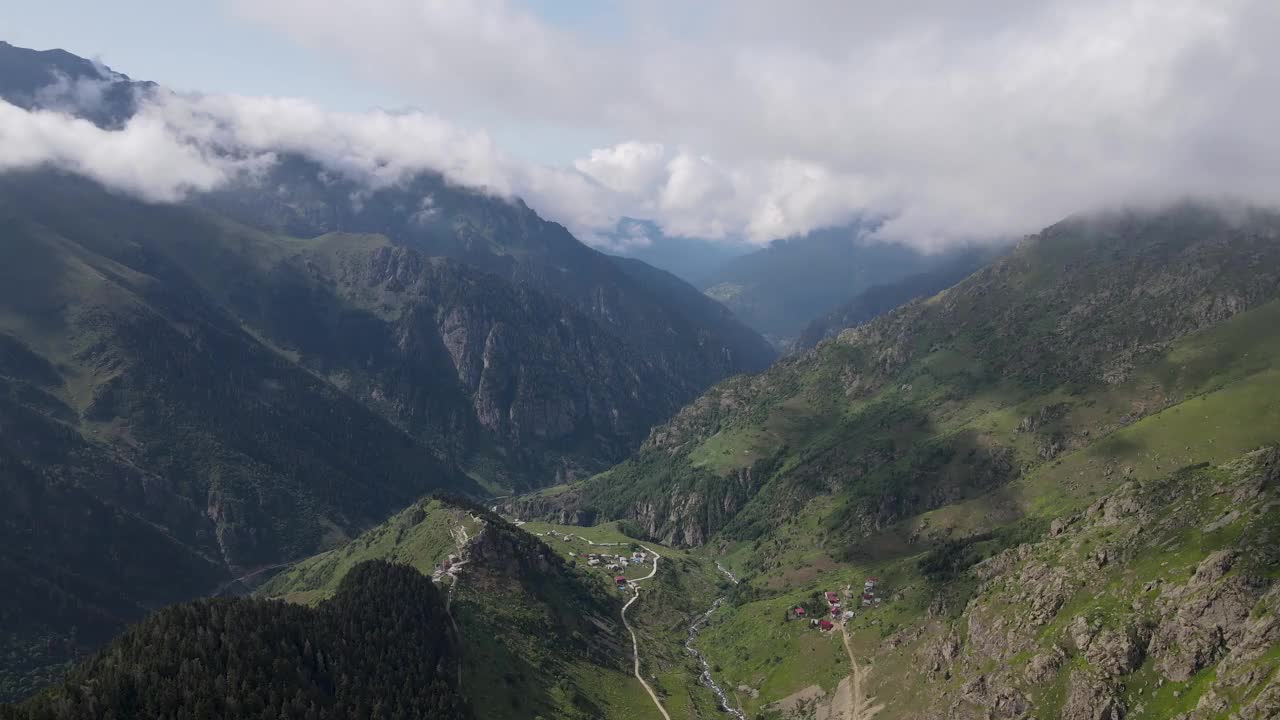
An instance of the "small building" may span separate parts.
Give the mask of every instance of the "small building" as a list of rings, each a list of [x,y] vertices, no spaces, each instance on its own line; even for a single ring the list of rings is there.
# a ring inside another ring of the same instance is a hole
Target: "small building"
[[[588,566],[596,566],[600,565],[600,560],[597,558],[589,558],[587,562]]]
[[[799,618],[804,618],[807,614],[806,610],[802,607],[795,607],[794,612],[795,616]]]
[[[827,602],[834,604],[839,602],[839,598],[836,592],[828,591],[825,594]]]
[[[819,627],[823,632],[832,630],[834,626],[832,622],[824,619],[819,622]]]
[[[843,619],[847,621],[852,619],[854,616],[854,612],[851,610],[846,610],[843,614]]]
[[[606,565],[606,569],[612,571],[617,571],[623,569],[616,563],[610,563]]]
[[[839,605],[833,605],[830,609],[830,614],[834,617],[839,617],[841,613],[841,609]]]
[[[617,585],[622,586],[626,585],[628,581],[626,577],[619,575],[614,578]]]

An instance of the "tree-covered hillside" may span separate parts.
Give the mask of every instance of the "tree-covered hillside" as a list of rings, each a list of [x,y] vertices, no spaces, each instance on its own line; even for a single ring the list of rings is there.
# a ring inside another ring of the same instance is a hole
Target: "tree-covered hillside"
[[[295,603],[322,603],[343,587],[351,573],[369,560],[389,560],[407,565],[426,577],[434,576],[448,595],[460,642],[464,693],[482,718],[642,718],[651,706],[629,671],[630,642],[619,620],[622,599],[601,572],[588,573],[573,558],[568,561],[538,539],[484,509],[459,498],[446,496],[424,499],[343,546],[308,559],[282,572],[258,590],[258,595],[283,598]]]
[[[410,568],[383,562],[364,562],[352,568],[332,598],[314,608],[260,599],[205,600],[166,608],[133,627],[58,685],[16,708],[0,708],[0,716],[22,720],[74,720],[94,718],[273,718],[319,719],[328,718],[417,718],[436,720],[473,717],[458,685],[459,649],[450,624],[444,598],[429,579]]]

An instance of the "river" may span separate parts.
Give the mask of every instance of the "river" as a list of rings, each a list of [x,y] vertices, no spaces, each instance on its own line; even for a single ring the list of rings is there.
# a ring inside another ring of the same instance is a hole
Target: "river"
[[[715,680],[712,674],[710,664],[705,657],[694,645],[701,628],[722,604],[725,598],[721,597],[715,600],[709,609],[696,621],[689,627],[689,634],[685,644],[686,650],[698,660],[702,668],[700,682],[711,690],[720,703],[720,707],[728,714],[740,720],[748,720],[747,715],[741,710],[736,708],[731,704],[727,693]],[[718,562],[716,562],[717,569],[727,577],[733,584],[738,585],[738,579]]]

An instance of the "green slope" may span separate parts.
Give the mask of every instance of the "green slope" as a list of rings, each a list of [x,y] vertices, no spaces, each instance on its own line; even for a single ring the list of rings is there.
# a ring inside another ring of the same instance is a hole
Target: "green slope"
[[[828,705],[848,671],[839,631],[827,636],[782,616],[787,607],[806,602],[815,591],[859,586],[866,575],[879,576],[883,604],[859,609],[848,625],[852,648],[869,672],[864,691],[883,707],[877,718],[1002,716],[1103,717],[1114,711],[1125,717],[1263,718],[1280,709],[1280,636],[1276,630],[1280,480],[1280,453],[1268,448],[1216,466],[1198,465],[1143,481],[1131,481],[1082,510],[1057,518],[1052,527],[1020,534],[973,537],[899,559],[884,558],[833,568],[816,581],[799,583],[766,600],[749,601],[720,616],[704,634],[707,650],[729,683],[751,688],[760,695],[739,694],[754,717],[798,717],[786,700],[815,685],[825,692],[816,705]]]
[[[652,433],[643,450],[611,471],[553,497],[534,497],[520,509],[527,516],[569,511],[581,517],[633,517],[647,534],[667,542],[701,544],[718,532],[724,539],[749,540],[770,532],[773,518],[797,511],[815,497],[830,496],[834,507],[828,529],[855,536],[909,516],[987,493],[1098,439],[1200,393],[1272,366],[1268,310],[1221,342],[1208,336],[1179,347],[1179,341],[1267,303],[1280,293],[1280,244],[1274,240],[1280,220],[1260,211],[1241,223],[1228,222],[1213,211],[1189,204],[1158,214],[1067,221],[1025,242],[1012,254],[929,301],[914,303],[757,375],[724,382]],[[1253,437],[1265,441],[1270,426],[1263,422]]]
[[[462,641],[463,689],[480,717],[611,718],[657,717],[656,708],[630,673],[630,641],[618,618],[622,599],[602,572],[589,571],[526,532],[485,511],[457,499],[427,498],[345,545],[292,566],[261,587],[258,594],[312,604],[332,595],[352,568],[372,559],[395,560],[430,577],[451,554],[463,560],[455,577],[436,575],[450,597],[450,608]]]
[[[881,604],[863,609],[854,594],[850,646],[864,671],[861,688],[883,706],[876,718],[999,717],[1270,717],[1276,703],[1273,580],[1275,453],[1237,457],[1280,441],[1280,221],[1265,211],[1229,220],[1202,206],[1184,205],[1166,211],[1070,220],[1024,242],[1013,254],[936,297],[907,306],[757,375],[724,382],[655,431],[634,458],[585,483],[555,488],[510,503],[513,513],[590,521],[618,517],[644,535],[695,547],[747,579],[701,637],[708,656],[751,717],[801,718],[855,712],[853,675],[840,631],[826,635],[785,617],[797,604],[821,612],[820,592],[859,588],[868,575],[881,578]],[[1236,621],[1176,627],[1170,619],[1217,602],[1187,578],[1211,571],[1223,549],[1232,551]],[[1121,666],[1070,636],[1079,615],[1104,647],[1123,647]],[[1169,658],[1196,641],[1195,671],[1179,671]],[[990,567],[1018,566],[996,592]],[[1162,574],[1168,595],[1144,588]],[[1251,494],[1258,478],[1265,478],[1263,495]]]

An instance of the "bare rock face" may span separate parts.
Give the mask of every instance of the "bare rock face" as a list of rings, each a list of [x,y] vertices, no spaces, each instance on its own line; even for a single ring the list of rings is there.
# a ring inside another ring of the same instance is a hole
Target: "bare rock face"
[[[933,676],[948,670],[960,655],[961,651],[960,641],[957,633],[953,629],[950,633],[936,639],[924,646],[918,658],[922,667]]]
[[[1061,720],[1124,720],[1126,708],[1114,689],[1104,681],[1084,671],[1077,671],[1072,675],[1068,698],[1062,709]]]
[[[1170,680],[1185,681],[1203,668],[1219,659],[1230,647],[1241,641],[1247,629],[1250,612],[1261,593],[1254,580],[1238,575],[1227,575],[1235,559],[1232,551],[1218,551],[1201,562],[1192,578],[1184,585],[1165,592],[1160,601],[1163,619],[1153,633],[1149,653],[1156,659],[1157,667]]]
[[[982,675],[967,683],[961,690],[961,697],[965,701],[986,709],[986,716],[992,720],[1025,717],[1030,708],[1030,703],[1025,695],[1016,688],[990,676]]]
[[[1031,684],[1039,684],[1050,680],[1062,666],[1066,658],[1065,652],[1059,647],[1055,645],[1050,651],[1035,655],[1027,664],[1023,674],[1026,681]]]
[[[1280,682],[1273,681],[1251,702],[1238,713],[1241,720],[1271,720],[1280,716]]]

